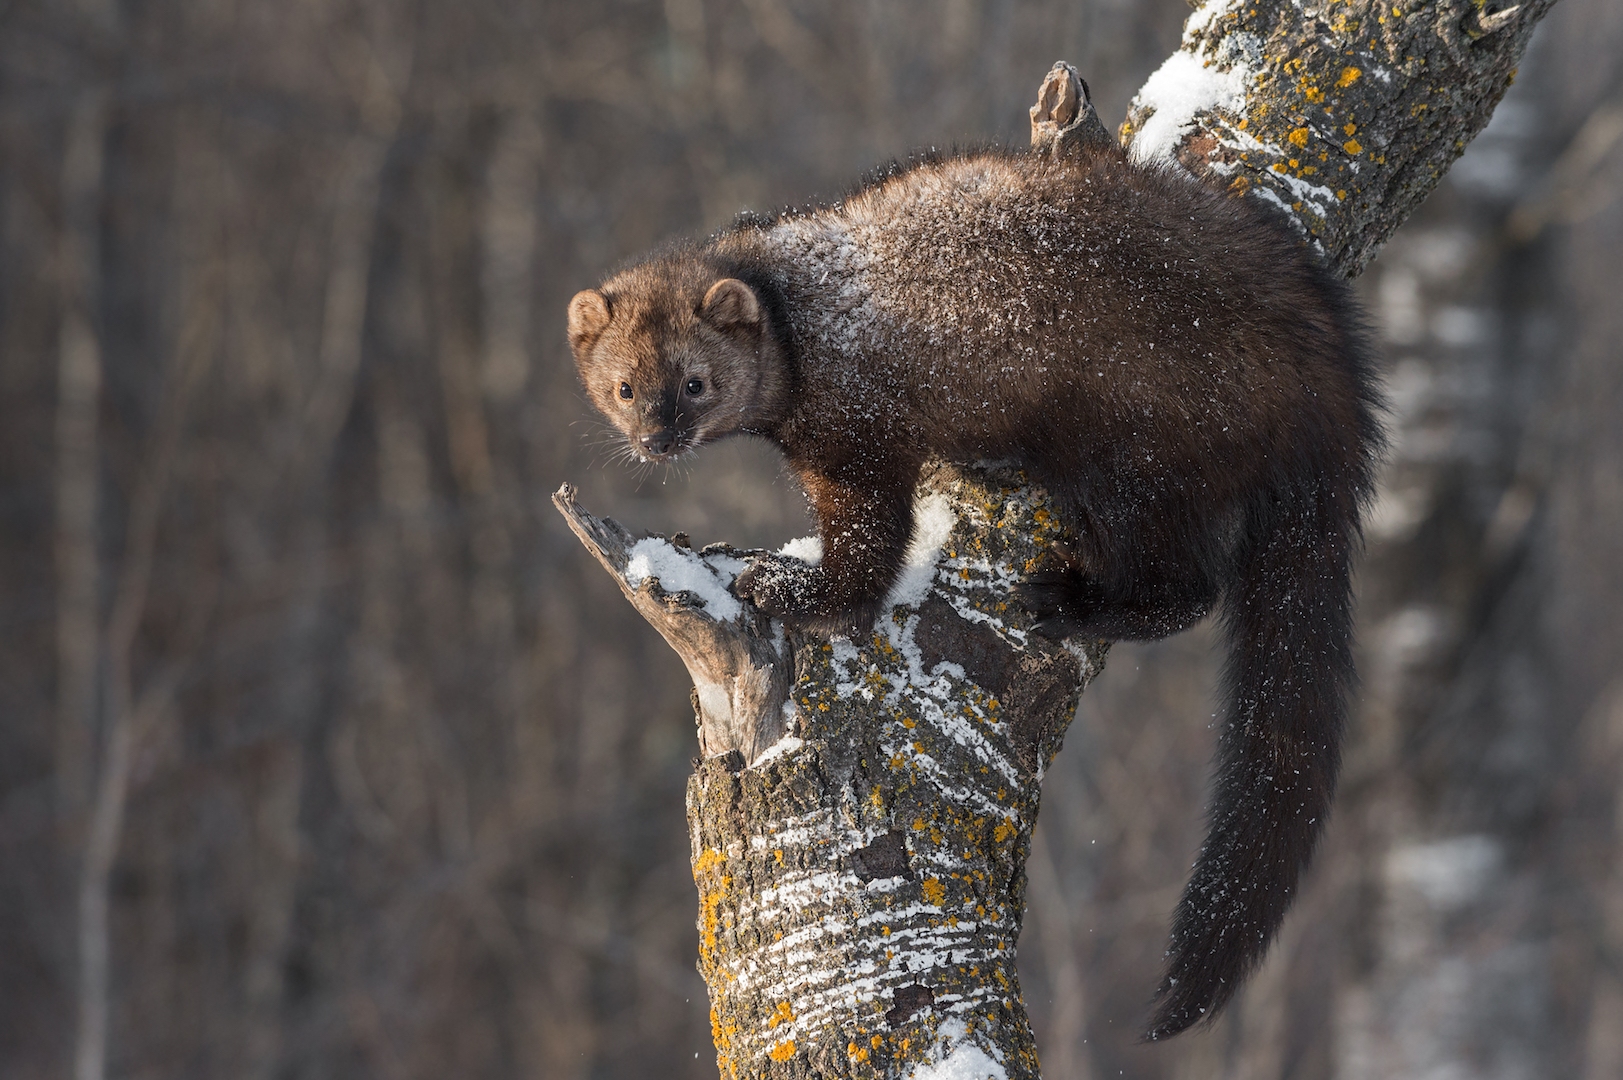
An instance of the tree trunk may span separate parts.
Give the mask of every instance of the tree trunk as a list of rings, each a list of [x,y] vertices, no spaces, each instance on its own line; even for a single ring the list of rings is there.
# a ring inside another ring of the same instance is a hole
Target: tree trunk
[[[1059,533],[1045,497],[1013,476],[941,467],[920,486],[919,529],[901,591],[907,594],[864,642],[784,636],[724,591],[752,553],[717,545],[693,553],[683,538],[634,540],[618,526],[580,511],[567,484],[554,498],[574,529],[691,669],[703,761],[688,787],[694,873],[700,892],[701,968],[711,991],[713,1033],[723,1077],[888,1076],[951,1055],[1016,1078],[1038,1076],[1034,1041],[1019,994],[1014,955],[1024,906],[1025,871],[1044,770],[1056,753],[1082,687],[1099,670],[1104,643],[1061,645],[1029,634],[1030,618],[1009,600],[1008,588]]]
[[[716,544],[694,553],[683,536],[635,540],[615,523],[582,512],[566,484],[553,498],[578,536],[690,668],[703,758],[687,794],[702,951],[722,1077],[890,1077],[950,1066],[953,1076],[1037,1077],[1039,1068],[1013,965],[1041,778],[1059,746],[1081,691],[1103,664],[1105,642],[1057,644],[1035,636],[1008,591],[1060,532],[1043,493],[1010,474],[940,466],[919,485],[914,542],[894,606],[866,640],[824,642],[785,634],[734,599],[727,587],[752,554]],[[1281,206],[1336,268],[1355,275],[1488,119],[1537,20],[1554,0],[1537,0],[1493,14],[1473,3],[1335,5],[1304,17],[1286,3],[1208,4],[1189,18],[1182,47],[1142,89],[1120,134],[1138,158],[1164,157]],[[1106,134],[1072,68],[1056,64],[1031,112],[1033,152],[1061,154]]]

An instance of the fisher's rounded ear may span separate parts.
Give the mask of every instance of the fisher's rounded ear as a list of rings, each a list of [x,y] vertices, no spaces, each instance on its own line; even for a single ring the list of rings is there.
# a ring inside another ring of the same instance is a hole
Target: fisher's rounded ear
[[[762,311],[760,303],[753,290],[741,280],[726,277],[714,283],[707,292],[702,303],[700,314],[705,321],[721,330],[746,329],[758,329],[762,321]]]
[[[586,290],[578,293],[573,297],[568,306],[567,334],[572,347],[578,350],[588,345],[600,336],[609,323],[611,318],[608,300],[604,295],[596,290]]]

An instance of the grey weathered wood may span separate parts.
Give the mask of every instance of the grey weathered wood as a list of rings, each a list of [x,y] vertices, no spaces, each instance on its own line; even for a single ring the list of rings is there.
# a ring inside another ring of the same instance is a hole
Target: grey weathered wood
[[[637,540],[613,519],[597,519],[576,505],[574,487],[566,482],[553,496],[553,501],[579,539],[611,575],[631,603],[680,655],[693,679],[701,749],[706,758],[737,751],[750,762],[784,733],[783,707],[788,698],[790,661],[782,634],[774,635],[766,619],[745,604],[742,616],[732,620],[717,618],[690,592],[667,592],[653,576],[633,583],[628,573],[631,549]],[[652,538],[717,576],[719,581],[732,579],[726,568],[757,553],[716,545],[694,553],[681,539]]]
[[[1116,141],[1095,110],[1086,84],[1073,65],[1059,60],[1052,67],[1039,89],[1037,102],[1029,110],[1031,125],[1030,147],[1034,153],[1057,157],[1086,147],[1108,145]]]

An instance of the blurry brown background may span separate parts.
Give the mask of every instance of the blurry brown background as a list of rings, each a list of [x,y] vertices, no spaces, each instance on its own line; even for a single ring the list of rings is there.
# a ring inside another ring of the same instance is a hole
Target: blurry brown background
[[[119,1078],[714,1077],[681,800],[695,741],[682,668],[566,532],[546,496],[568,478],[592,511],[703,541],[777,542],[808,529],[800,499],[763,446],[719,445],[667,475],[610,464],[562,344],[563,303],[624,258],[755,209],[836,195],[865,168],[923,145],[1025,140],[1026,108],[1055,58],[1077,63],[1108,123],[1178,40],[1178,0],[594,0],[13,0],[0,9],[0,1078],[71,1076],[82,1004],[107,991],[106,1075]],[[1562,0],[1490,127],[1361,281],[1383,337],[1396,440],[1361,577],[1362,704],[1341,802],[1322,858],[1267,968],[1216,1028],[1158,1047],[1136,1045],[1170,910],[1198,838],[1215,668],[1203,633],[1113,652],[1048,780],[1021,964],[1048,1076],[1063,1078],[1615,1078],[1623,1072],[1623,253],[1623,9],[1613,0]]]

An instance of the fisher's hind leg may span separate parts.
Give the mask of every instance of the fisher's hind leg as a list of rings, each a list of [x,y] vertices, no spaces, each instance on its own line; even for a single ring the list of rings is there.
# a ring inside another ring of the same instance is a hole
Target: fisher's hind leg
[[[1104,578],[1089,571],[1071,549],[1056,544],[1027,578],[1015,588],[1017,597],[1037,620],[1036,631],[1048,637],[1090,636],[1113,640],[1153,640],[1184,631],[1209,613],[1217,599],[1216,583],[1198,572],[1183,576],[1150,576],[1122,581]]]

